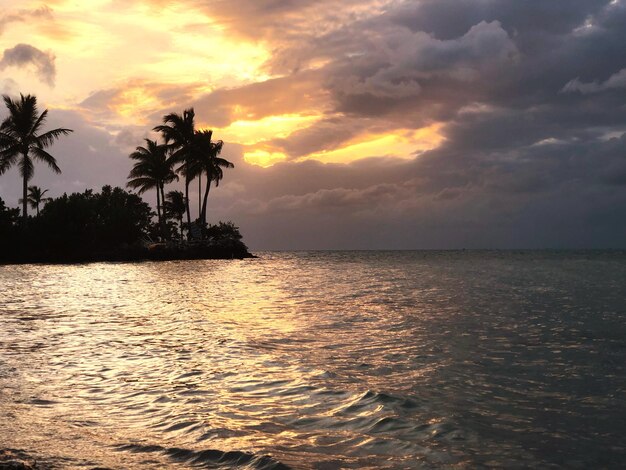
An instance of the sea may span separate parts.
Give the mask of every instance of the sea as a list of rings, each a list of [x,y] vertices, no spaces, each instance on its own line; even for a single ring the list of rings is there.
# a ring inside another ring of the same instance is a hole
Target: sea
[[[165,468],[256,469],[328,469],[623,468],[626,463],[626,251],[340,251],[336,252],[260,252],[257,259],[51,265],[0,265],[0,450],[16,452],[45,469],[161,469]]]

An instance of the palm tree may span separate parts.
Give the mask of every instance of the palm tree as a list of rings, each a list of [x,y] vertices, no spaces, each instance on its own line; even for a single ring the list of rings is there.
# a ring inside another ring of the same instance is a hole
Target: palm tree
[[[32,209],[36,209],[37,218],[39,215],[39,207],[41,203],[51,200],[50,198],[43,197],[46,192],[48,192],[48,189],[42,191],[40,187],[32,185],[28,187],[28,195],[27,200],[30,205]],[[18,202],[23,203],[22,198]]]
[[[210,129],[196,132],[195,146],[196,170],[198,174],[205,173],[207,182],[203,199],[200,217],[201,222],[206,226],[206,213],[208,196],[210,191],[211,182],[214,181],[216,187],[219,186],[219,182],[223,177],[223,168],[234,168],[234,164],[218,156],[223,148],[223,141],[211,142],[212,132]]]
[[[165,234],[165,227],[161,201],[164,201],[164,185],[172,182],[178,178],[172,170],[172,159],[168,155],[168,146],[149,139],[145,139],[146,147],[137,147],[135,152],[130,154],[130,158],[137,161],[132,168],[128,178],[133,178],[128,181],[127,186],[135,189],[139,189],[139,195],[151,189],[156,189],[157,195],[157,215],[163,237]]]
[[[45,150],[60,137],[69,134],[73,130],[62,128],[54,129],[40,134],[41,129],[47,117],[48,112],[47,108],[40,115],[37,108],[37,101],[36,96],[20,94],[20,100],[13,100],[9,96],[3,95],[4,102],[10,114],[0,125],[0,175],[16,163],[23,181],[23,220],[27,220],[28,193],[28,181],[34,176],[34,159],[46,163],[55,173],[61,173],[55,158]]]
[[[166,217],[176,220],[178,222],[180,229],[180,237],[183,238],[183,218],[187,207],[184,195],[181,191],[169,191],[166,195],[163,205]]]
[[[189,206],[189,184],[196,175],[190,170],[190,163],[193,157],[191,148],[194,140],[195,132],[195,122],[194,124],[195,113],[193,108],[185,109],[182,115],[175,113],[166,114],[163,118],[163,125],[156,126],[153,130],[161,133],[171,152],[171,157],[172,161],[183,165],[177,170],[181,173],[185,179],[185,193],[187,220],[188,226],[192,225]]]

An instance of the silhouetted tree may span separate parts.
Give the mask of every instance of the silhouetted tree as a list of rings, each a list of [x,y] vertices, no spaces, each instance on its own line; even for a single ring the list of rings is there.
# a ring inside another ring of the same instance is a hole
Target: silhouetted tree
[[[58,253],[83,252],[90,254],[99,251],[117,248],[123,245],[130,245],[138,242],[148,233],[153,213],[149,206],[137,195],[129,193],[118,187],[104,186],[99,194],[89,189],[82,193],[66,194],[47,203],[34,223],[37,232],[46,234],[44,245]]]
[[[39,134],[49,111],[45,109],[40,115],[37,108],[37,99],[33,95],[20,95],[20,100],[13,100],[9,96],[3,95],[4,102],[9,112],[9,116],[0,124],[0,175],[16,163],[23,180],[23,195],[22,199],[23,211],[23,220],[27,219],[28,194],[27,196],[28,182],[34,175],[34,164],[33,159],[46,163],[56,174],[61,172],[54,157],[48,153],[45,149],[61,136],[69,134],[73,130],[62,128],[55,129]]]
[[[231,222],[223,222],[219,221],[217,225],[210,225],[206,230],[206,234],[208,238],[219,242],[223,242],[227,240],[234,242],[239,242],[242,238],[241,234],[238,227]]]
[[[12,209],[6,207],[4,202],[0,197],[0,239],[3,243],[0,243],[0,254],[3,248],[14,250],[16,241],[19,237],[17,224],[19,220],[20,211],[16,208]]]
[[[42,191],[40,187],[32,185],[28,187],[28,195],[27,200],[33,210],[34,208],[38,217],[40,212],[39,208],[41,203],[45,203],[51,199],[44,197],[44,194],[49,191],[47,189]],[[19,203],[23,203],[23,199],[19,199]]]
[[[219,186],[219,182],[223,179],[223,168],[235,168],[232,163],[218,156],[223,148],[223,143],[221,140],[214,142],[211,141],[212,135],[212,130],[197,131],[194,142],[194,165],[196,168],[195,172],[199,174],[205,173],[207,181],[200,213],[200,221],[204,227],[206,224],[206,212],[208,196],[210,191],[211,183],[215,182],[216,187]]]
[[[172,168],[173,161],[168,155],[168,147],[165,145],[160,145],[155,141],[145,139],[146,147],[137,147],[135,152],[130,154],[131,159],[137,160],[129,175],[130,180],[127,184],[128,187],[134,188],[139,190],[139,194],[151,189],[156,189],[157,193],[157,215],[162,236],[165,236],[165,220],[163,216],[162,205],[161,203],[164,199],[164,185],[173,182],[177,177]]]
[[[180,232],[180,238],[183,239],[183,219],[186,209],[186,200],[184,194],[180,191],[169,191],[166,195],[164,206],[166,217],[174,220],[178,223]]]
[[[182,115],[175,113],[166,114],[163,118],[163,125],[156,126],[154,130],[161,133],[171,152],[171,158],[174,163],[182,165],[177,170],[185,179],[185,195],[187,219],[188,226],[191,226],[191,218],[189,204],[189,184],[196,175],[191,170],[190,166],[194,156],[192,147],[195,134],[195,113],[193,107],[183,111]]]
[[[141,254],[142,246],[141,242],[146,236],[153,225],[151,221],[154,213],[148,204],[143,201],[140,196],[127,192],[122,189],[104,186],[99,194],[90,189],[82,193],[66,194],[58,198],[49,200],[41,211],[39,217],[31,219],[28,224],[18,224],[19,216],[19,209],[6,209],[0,200],[0,262],[65,261],[76,261],[102,259],[125,259],[126,255]]]

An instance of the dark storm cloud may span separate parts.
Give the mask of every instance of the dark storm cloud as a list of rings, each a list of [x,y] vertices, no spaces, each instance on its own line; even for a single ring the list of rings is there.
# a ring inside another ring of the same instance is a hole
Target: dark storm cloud
[[[588,16],[595,14],[603,7],[609,3],[607,0],[557,0],[553,1],[535,0],[526,0],[522,2],[511,0],[423,0],[415,2],[403,2],[396,8],[389,11],[389,15],[395,23],[405,26],[414,31],[425,31],[443,40],[460,36],[472,26],[482,21],[498,21],[511,33],[567,34],[583,23]]]
[[[50,86],[54,86],[55,76],[56,78],[55,56],[50,52],[44,52],[28,44],[18,44],[12,48],[4,50],[3,56],[0,60],[0,70],[3,70],[11,66],[23,68],[24,67],[33,66],[39,78]]]
[[[562,91],[565,92],[579,92],[584,94],[591,93],[597,93],[603,91],[615,89],[626,89],[626,68],[614,74],[605,81],[600,84],[597,80],[587,83],[581,82],[579,78],[572,80],[565,85]]]
[[[551,139],[512,148],[498,146],[488,149],[481,147],[460,152],[450,143],[407,162],[386,158],[364,160],[348,164],[322,164],[318,162],[285,163],[263,170],[240,163],[212,198],[211,213],[215,219],[235,218],[247,231],[256,234],[252,245],[267,248],[356,248],[415,247],[438,248],[463,247],[547,247],[622,246],[626,228],[623,212],[626,202],[626,136],[603,139],[592,133],[568,141]],[[477,132],[490,123],[478,121],[471,127]]]
[[[332,49],[334,58],[325,68],[325,88],[333,95],[334,112],[344,115],[330,117],[277,143],[292,156],[299,156],[325,145],[329,148],[355,137],[357,128],[367,130],[374,120],[395,124],[397,128],[419,127],[433,121],[443,122],[448,152],[458,152],[457,171],[452,172],[442,164],[441,173],[453,177],[481,179],[505,158],[517,161],[516,170],[527,174],[522,178],[528,186],[541,184],[546,178],[521,157],[524,148],[543,141],[561,140],[572,145],[559,147],[560,152],[573,152],[586,141],[592,154],[597,147],[595,143],[605,132],[626,130],[626,97],[624,93],[626,26],[623,2],[574,2],[556,9],[545,2],[491,2],[454,3],[454,7],[471,10],[470,21],[461,27],[454,25],[452,2],[421,2],[411,17],[409,3],[363,22],[350,25],[318,40],[310,46],[289,52],[301,63],[325,56],[325,49]],[[474,108],[483,108],[481,113],[467,112]],[[278,63],[289,62],[279,57]]]

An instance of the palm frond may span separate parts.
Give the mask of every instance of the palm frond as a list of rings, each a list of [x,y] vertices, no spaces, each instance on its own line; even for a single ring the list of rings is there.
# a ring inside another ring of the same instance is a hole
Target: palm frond
[[[69,134],[73,132],[73,130],[64,128],[58,128],[46,132],[34,138],[38,145],[43,148],[47,148],[49,146],[56,140],[60,137]]]
[[[10,96],[6,95],[3,95],[2,97],[6,107],[8,109],[9,113],[10,116],[14,115],[18,113],[17,102],[13,100]]]
[[[55,173],[60,174],[62,170],[58,166],[55,158],[47,152],[42,148],[38,147],[33,147],[29,150],[35,158],[47,164]]]
[[[14,137],[9,133],[4,131],[0,125],[0,149],[6,148],[7,147],[13,144],[15,141]]]
[[[157,182],[153,179],[146,177],[139,177],[132,179],[127,182],[127,187],[135,189],[139,189],[137,193],[142,194],[148,190],[157,187]]]
[[[4,148],[5,149],[0,150],[0,159],[8,161],[11,165],[15,163],[15,161],[21,152],[20,146],[17,144],[13,144],[12,146]]]
[[[216,166],[226,168],[234,168],[234,164],[231,162],[219,157],[215,157],[214,160]]]
[[[40,115],[32,125],[30,130],[29,133],[33,135],[35,135],[39,129],[43,124],[47,117],[48,111],[46,108]]]
[[[4,174],[12,165],[13,163],[10,159],[6,158],[4,158],[1,154],[0,157],[0,175]]]

